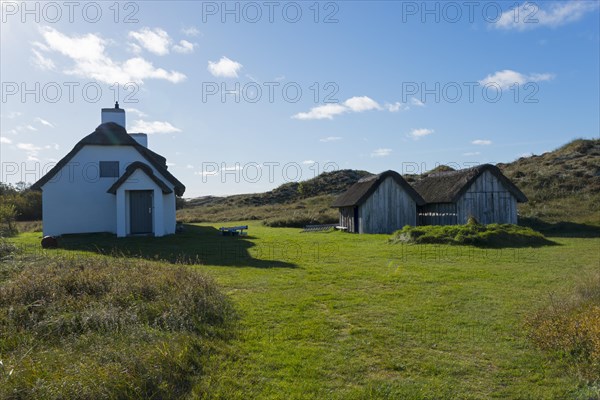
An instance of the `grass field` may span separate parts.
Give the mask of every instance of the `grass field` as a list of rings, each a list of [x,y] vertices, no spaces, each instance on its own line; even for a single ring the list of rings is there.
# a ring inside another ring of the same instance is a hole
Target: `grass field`
[[[214,353],[203,368],[205,376],[190,392],[199,397],[233,399],[442,399],[519,398],[524,399],[599,398],[600,388],[586,385],[570,373],[565,362],[535,348],[527,339],[523,326],[527,316],[549,303],[551,294],[562,295],[569,293],[577,282],[600,268],[600,238],[552,238],[560,245],[536,248],[491,249],[457,246],[388,244],[389,235],[352,235],[339,232],[302,233],[297,229],[264,227],[260,222],[250,223],[249,237],[221,237],[213,225],[187,225],[184,233],[166,238],[128,238],[116,240],[113,235],[78,235],[61,238],[62,249],[50,253],[82,257],[89,253],[134,257],[159,262],[190,264],[214,277],[224,293],[231,298],[240,316],[237,332],[222,350]],[[29,251],[39,251],[39,233],[22,233],[11,240]]]

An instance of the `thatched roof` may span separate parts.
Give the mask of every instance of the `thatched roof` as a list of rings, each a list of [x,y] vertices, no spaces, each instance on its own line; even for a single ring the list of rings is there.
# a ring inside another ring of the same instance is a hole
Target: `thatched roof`
[[[144,173],[154,182],[160,187],[162,192],[166,194],[172,193],[172,190],[161,180],[155,175],[151,167],[141,162],[137,161],[128,165],[125,172],[107,191],[107,193],[116,194],[117,190],[122,184],[126,182],[129,177],[138,169]]]
[[[380,174],[366,177],[361,179],[347,190],[347,191],[336,198],[332,206],[337,208],[342,207],[348,207],[357,206],[363,203],[378,187],[387,177],[392,177],[396,183],[400,185],[413,199],[417,205],[422,205],[425,203],[422,197],[395,171],[388,170]]]
[[[42,186],[55,176],[84,146],[88,145],[111,146],[131,146],[136,150],[166,179],[174,185],[176,194],[180,197],[185,191],[185,186],[179,181],[167,170],[166,159],[160,155],[139,144],[136,140],[132,138],[122,126],[112,122],[108,122],[100,125],[91,133],[78,142],[70,152],[64,157],[46,174],[42,178],[32,185],[32,189],[37,190],[41,190]]]
[[[472,168],[454,171],[440,172],[429,175],[413,183],[413,187],[423,198],[428,203],[451,203],[456,202],[479,176],[487,170],[496,177],[504,186],[508,191],[514,195],[518,202],[528,202],[527,198],[497,167],[490,164],[484,164]]]

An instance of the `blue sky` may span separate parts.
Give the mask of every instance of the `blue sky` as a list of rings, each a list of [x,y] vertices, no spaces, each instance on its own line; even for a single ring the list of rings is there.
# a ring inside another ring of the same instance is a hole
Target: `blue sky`
[[[508,162],[525,155],[545,153],[575,138],[599,137],[600,55],[599,4],[597,0],[549,2],[311,2],[122,2],[74,2],[72,8],[61,3],[29,2],[25,11],[21,2],[2,1],[1,50],[1,145],[2,181],[34,181],[100,123],[100,108],[113,106],[117,89],[121,107],[127,110],[128,131],[149,133],[149,147],[168,158],[170,171],[187,186],[186,197],[266,191],[284,182],[310,178],[325,170],[348,168],[379,172],[390,169],[403,173],[422,172],[443,163],[461,167],[482,163]]]

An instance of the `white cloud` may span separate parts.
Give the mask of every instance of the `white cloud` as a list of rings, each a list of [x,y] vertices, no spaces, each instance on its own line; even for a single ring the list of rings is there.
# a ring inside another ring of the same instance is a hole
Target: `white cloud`
[[[380,148],[375,150],[371,153],[371,157],[385,157],[390,155],[392,151],[392,149],[386,148]]]
[[[422,128],[418,129],[414,129],[407,135],[410,137],[414,139],[415,140],[417,140],[423,137],[433,134],[434,132],[435,131],[431,129]]]
[[[334,136],[330,136],[328,137],[327,137],[319,139],[320,142],[331,142],[338,141],[342,139],[342,137]]]
[[[145,27],[137,31],[130,31],[128,35],[131,38],[135,39],[139,44],[141,46],[150,52],[161,56],[169,53],[169,47],[171,43],[171,39],[166,31],[160,28],[152,29]]]
[[[530,2],[526,2],[514,8],[503,13],[498,21],[494,25],[496,28],[510,30],[512,29],[521,31],[543,27],[556,27],[577,21],[589,12],[594,11],[598,6],[598,1],[574,0],[565,2],[551,2],[547,9],[540,8],[541,2],[534,3]]]
[[[152,121],[136,120],[133,125],[130,129],[131,132],[137,132],[149,134],[157,134],[172,133],[181,132],[181,129],[175,127],[168,122],[158,121]]]
[[[52,59],[48,58],[41,54],[41,52],[34,48],[32,48],[33,55],[31,59],[32,62],[35,67],[41,70],[51,70],[55,69],[55,65]]]
[[[555,76],[552,74],[546,73],[542,74],[536,73],[527,75],[511,70],[503,70],[494,73],[479,81],[480,85],[497,84],[502,89],[507,89],[516,84],[521,85],[528,82],[538,82],[552,80]]]
[[[477,156],[481,154],[480,152],[467,152],[462,154],[465,156]]]
[[[336,116],[344,113],[361,112],[373,110],[386,110],[390,112],[397,112],[409,108],[400,102],[392,103],[394,104],[386,103],[383,108],[378,102],[367,96],[356,96],[348,99],[341,103],[331,103],[318,106],[312,108],[307,112],[301,112],[292,116],[292,118],[302,120],[311,120],[332,119]]]
[[[360,112],[377,109],[381,109],[380,105],[372,99],[366,96],[360,97],[353,97],[346,100],[343,104],[350,110],[354,112]]]
[[[121,63],[113,60],[105,53],[107,41],[95,34],[87,34],[83,36],[68,36],[50,27],[41,27],[40,31],[46,43],[47,50],[58,52],[74,61],[74,65],[70,68],[63,70],[65,74],[78,76],[83,78],[94,79],[107,84],[134,82],[142,84],[145,79],[163,79],[176,84],[186,79],[186,75],[176,71],[167,71],[161,68],[155,68],[152,63],[140,57],[131,58]]]
[[[30,143],[17,143],[17,148],[24,151],[27,155],[29,161],[39,161],[36,156],[38,155],[41,148]]]
[[[302,164],[307,165],[311,165],[315,163],[315,161],[313,160],[306,160],[302,162]]]
[[[243,65],[224,56],[217,62],[209,61],[208,64],[208,70],[213,76],[218,77],[234,78],[238,77],[238,72],[243,66]]]
[[[331,103],[311,108],[310,111],[298,113],[292,116],[292,118],[302,120],[310,120],[333,119],[334,116],[347,112],[348,110],[345,106],[335,103]]]
[[[13,119],[18,117],[22,115],[22,113],[20,112],[15,112],[13,111],[6,114],[1,114],[1,116],[2,118]]]
[[[177,165],[175,163],[167,162],[166,161],[166,165],[169,167],[172,167]]]
[[[59,150],[60,148],[60,146],[56,143],[51,144],[53,145],[47,145],[43,147],[46,149],[50,149]]]
[[[135,43],[128,43],[128,50],[137,55],[141,53],[142,51],[142,47]]]
[[[418,98],[412,97],[411,100],[410,99],[412,105],[419,107],[425,107],[425,104],[420,100]]]
[[[174,51],[179,53],[186,54],[192,53],[194,50],[195,45],[192,43],[188,41],[184,40],[180,40],[179,44],[174,44],[173,49]]]
[[[195,167],[193,165],[189,164],[187,164],[186,167],[186,169],[192,169]]]
[[[405,110],[409,110],[409,107],[400,102],[396,102],[392,104],[388,103],[385,104],[385,108],[390,112],[397,112]]]
[[[199,36],[201,33],[196,27],[192,26],[188,27],[186,27],[181,29],[181,33],[182,33],[187,36],[194,37]]]
[[[475,145],[491,145],[492,143],[492,141],[490,140],[486,140],[478,139],[471,142],[471,143]]]
[[[125,108],[125,111],[128,113],[135,114],[140,117],[143,118],[143,117],[147,117],[147,114],[140,110],[135,108]]]
[[[0,143],[7,144],[11,144],[12,142],[13,141],[8,138],[0,136]]]
[[[37,117],[36,116],[35,121],[38,122],[43,125],[53,128],[54,126],[53,124],[48,121],[43,119],[39,117]]]
[[[25,125],[20,125],[16,127],[16,130],[19,131],[24,131],[26,130],[35,132],[39,130],[35,127],[29,124]]]

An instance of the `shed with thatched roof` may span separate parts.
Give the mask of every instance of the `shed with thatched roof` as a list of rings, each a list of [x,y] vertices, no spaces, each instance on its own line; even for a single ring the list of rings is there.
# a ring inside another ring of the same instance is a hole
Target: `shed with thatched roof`
[[[442,225],[465,224],[470,216],[475,217],[481,224],[500,223],[517,223],[517,203],[527,201],[527,197],[495,166],[486,164],[471,168],[455,171],[440,172],[429,175],[414,183],[413,187],[427,203],[418,208],[418,225]]]
[[[340,219],[339,223],[350,232],[359,233],[390,233],[407,225],[415,226],[417,222],[417,206],[426,204],[423,199],[398,173],[390,170],[377,175],[362,178],[334,201],[332,207],[339,208]]]

